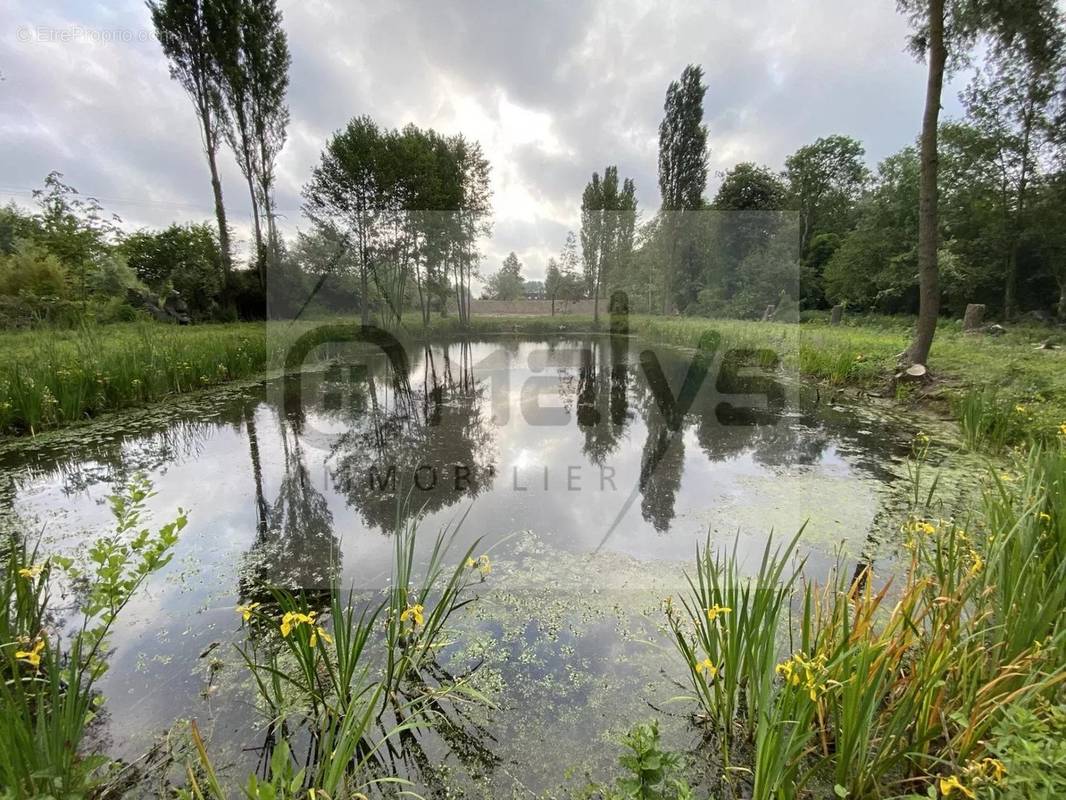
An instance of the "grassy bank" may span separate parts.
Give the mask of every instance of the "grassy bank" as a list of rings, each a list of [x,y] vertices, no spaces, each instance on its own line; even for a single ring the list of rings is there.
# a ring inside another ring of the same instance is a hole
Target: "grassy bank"
[[[0,334],[0,435],[29,434],[91,418],[101,413],[155,402],[167,396],[261,375],[268,361],[268,338],[262,322],[177,328],[151,322],[59,331],[8,332]],[[920,391],[921,399],[941,404],[941,409],[961,419],[968,394],[991,387],[997,390],[992,404],[997,415],[1020,415],[1010,425],[1051,437],[1066,420],[1066,349],[1036,349],[1037,344],[1057,335],[1044,326],[1018,326],[999,337],[963,334],[958,322],[945,321],[939,330],[929,366],[937,381]],[[855,318],[836,328],[816,319],[797,326],[745,321],[633,316],[629,330],[654,342],[694,347],[709,330],[720,332],[725,347],[754,347],[778,344],[787,368],[797,369],[805,378],[835,387],[882,391],[888,386],[898,355],[909,342],[911,321],[905,318]],[[434,319],[427,331],[415,317],[404,326],[403,336],[413,338],[428,335],[552,334],[593,331],[592,318],[575,316],[478,318],[468,327],[460,326],[455,318]],[[280,335],[281,346],[291,333]],[[271,335],[269,346],[280,346]]]
[[[0,434],[28,434],[88,419],[101,413],[158,401],[168,395],[187,392],[260,374],[265,367],[266,352],[262,326],[248,323],[181,328],[153,323],[139,323],[93,327],[64,331],[55,330],[3,333],[0,340]]]

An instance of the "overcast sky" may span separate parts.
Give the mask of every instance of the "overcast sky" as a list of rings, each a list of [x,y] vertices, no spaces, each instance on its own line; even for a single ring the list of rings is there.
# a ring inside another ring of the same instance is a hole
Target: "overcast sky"
[[[415,124],[479,140],[491,162],[496,224],[484,268],[493,271],[506,251],[516,250],[530,278],[542,278],[545,261],[577,224],[581,191],[592,171],[616,162],[622,175],[634,178],[644,219],[657,207],[657,131],[667,84],[689,63],[702,64],[708,89],[705,101],[712,175],[748,159],[780,170],[788,153],[820,136],[841,132],[862,140],[871,165],[914,140],[920,124],[925,70],[905,50],[907,28],[891,0],[711,0],[679,3],[492,0],[461,2],[282,0],[291,53],[289,136],[278,163],[277,204],[289,233],[307,225],[300,215],[300,191],[329,136],[354,116],[368,114],[387,127]],[[171,78],[141,0],[110,2],[5,0],[0,12],[0,201],[30,202],[29,192],[54,168],[83,193],[95,195],[130,228],[213,218],[211,190],[191,102]],[[225,203],[238,238],[246,247],[250,219],[245,185],[230,153],[220,156]],[[944,94],[946,115],[960,114],[956,95],[966,77],[957,75]]]

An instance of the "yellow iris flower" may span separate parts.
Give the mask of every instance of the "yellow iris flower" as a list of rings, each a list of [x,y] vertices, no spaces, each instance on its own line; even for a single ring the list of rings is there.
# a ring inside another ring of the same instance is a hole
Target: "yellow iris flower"
[[[236,612],[241,614],[244,622],[248,622],[255,611],[259,608],[261,604],[256,602],[246,605],[239,605],[235,608]]]
[[[727,614],[733,610],[729,607],[722,606],[715,604],[709,608],[705,610],[709,621],[714,622],[718,616]]]
[[[23,650],[16,651],[15,655],[16,659],[26,662],[36,669],[40,667],[41,653],[45,647],[45,643],[44,639],[38,639],[32,648],[29,651]]]
[[[949,797],[957,790],[963,795],[971,799],[975,798],[974,792],[962,784],[958,776],[953,775],[946,778],[939,778],[939,785],[940,793],[945,797]]]
[[[300,612],[286,612],[283,616],[280,628],[281,633],[283,637],[287,637],[299,624],[306,624],[312,627],[315,623],[315,616],[316,612],[312,611],[305,614]]]
[[[424,623],[424,607],[420,604],[410,605],[401,613],[400,620],[402,623],[412,619],[414,628],[421,627]]]
[[[696,673],[699,674],[706,672],[707,678],[710,681],[714,680],[718,673],[718,669],[709,658],[706,658],[696,664]]]
[[[27,568],[22,568],[18,570],[18,573],[21,577],[29,579],[34,579],[38,577],[45,567],[42,563],[37,565],[33,565]]]

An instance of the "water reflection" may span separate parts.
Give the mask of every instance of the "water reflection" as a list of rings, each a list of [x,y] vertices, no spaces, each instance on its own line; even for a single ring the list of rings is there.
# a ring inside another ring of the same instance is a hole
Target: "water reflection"
[[[103,530],[109,523],[104,497],[127,475],[145,470],[159,491],[150,504],[162,519],[180,504],[193,512],[173,564],[130,615],[116,643],[118,657],[108,675],[113,736],[135,756],[143,736],[202,706],[197,654],[240,635],[236,603],[261,598],[267,582],[319,597],[333,575],[370,596],[388,583],[399,506],[420,507],[428,533],[466,514],[458,547],[484,535],[488,545],[518,530],[533,529],[537,543],[515,557],[510,545],[499,552],[499,564],[514,563],[510,584],[499,588],[517,607],[522,591],[548,606],[580,578],[600,585],[624,574],[615,595],[624,607],[659,565],[686,562],[709,530],[718,541],[732,541],[739,527],[750,539],[749,550],[760,553],[768,529],[794,530],[810,516],[812,564],[827,564],[838,541],[848,539],[857,553],[877,513],[885,465],[906,452],[884,428],[866,429],[848,412],[800,405],[769,359],[750,351],[728,357],[710,340],[699,353],[653,347],[624,336],[436,342],[407,351],[404,370],[375,349],[340,350],[322,369],[127,415],[120,421],[0,450],[0,500],[24,516],[55,517],[47,529],[80,543],[79,530]],[[572,749],[583,736],[594,750],[599,724],[586,732],[543,701],[574,687],[574,703],[642,703],[647,675],[626,665],[632,651],[614,635],[613,617],[597,619],[595,641],[586,628],[555,638],[542,607],[520,624],[479,621],[475,630],[479,656],[432,668],[462,672],[487,659],[500,685],[501,709],[488,721],[451,707],[441,740],[426,738],[387,755],[425,787],[442,786],[433,773],[444,758],[456,762],[466,774],[501,780],[515,772],[518,743],[557,737]],[[247,707],[216,699],[210,713],[236,729],[247,720]],[[601,545],[607,558],[630,559],[607,575],[582,566]],[[656,599],[617,612],[639,615]],[[545,786],[523,772],[515,778],[536,788]],[[554,615],[574,614],[569,596]],[[765,382],[737,385],[742,372]],[[538,669],[521,660],[533,649]]]

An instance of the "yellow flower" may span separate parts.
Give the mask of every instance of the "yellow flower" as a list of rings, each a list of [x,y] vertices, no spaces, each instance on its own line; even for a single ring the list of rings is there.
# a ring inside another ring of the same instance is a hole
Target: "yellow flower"
[[[332,644],[333,640],[326,630],[320,626],[315,626],[310,637],[310,647],[316,647],[319,636],[327,644]]]
[[[400,621],[404,622],[411,619],[415,628],[424,625],[424,607],[419,603],[414,605],[409,605],[401,614]]]
[[[244,622],[249,621],[255,610],[259,608],[261,604],[257,602],[246,605],[239,605],[235,608],[236,612],[241,614]]]
[[[45,642],[43,638],[37,640],[33,647],[29,650],[17,650],[14,657],[31,665],[36,669],[40,667],[41,653],[45,646]]]
[[[974,577],[982,572],[984,564],[980,554],[975,550],[971,550],[970,554],[972,561],[971,566],[968,572],[970,577]]]
[[[1025,405],[1021,404],[1017,404],[1014,408],[1015,412],[1022,414],[1027,414],[1029,410]]]
[[[478,562],[474,558],[468,557],[465,563],[467,568],[473,569],[473,568],[477,567]]]
[[[1039,512],[1039,520],[1046,522],[1051,522],[1051,517],[1048,513],[1044,512]]]
[[[714,622],[718,616],[727,614],[733,610],[730,607],[726,607],[715,604],[706,610],[706,613],[709,621]]]
[[[36,579],[44,569],[44,564],[36,564],[38,565],[33,565],[27,568],[22,568],[18,570],[18,573],[21,577],[29,579]]]
[[[300,624],[314,625],[314,619],[316,612],[312,611],[305,614],[300,612],[286,612],[283,616],[280,628],[282,636],[286,637]]]
[[[696,664],[695,670],[698,675],[706,671],[708,681],[713,681],[718,673],[718,669],[709,658],[706,658]]]
[[[490,560],[487,554],[479,556],[477,564],[482,577],[488,576],[491,572],[492,568]]]
[[[1065,436],[1066,436],[1066,421],[1059,426],[1059,431],[1060,435]]]
[[[992,758],[984,758],[980,763],[980,767],[983,774],[990,778],[997,784],[1001,783],[1007,771],[1003,762],[998,759]]]
[[[962,794],[971,799],[975,798],[974,792],[962,784],[957,776],[953,775],[946,778],[939,778],[939,788],[941,793],[944,797],[948,797],[957,789]]]

